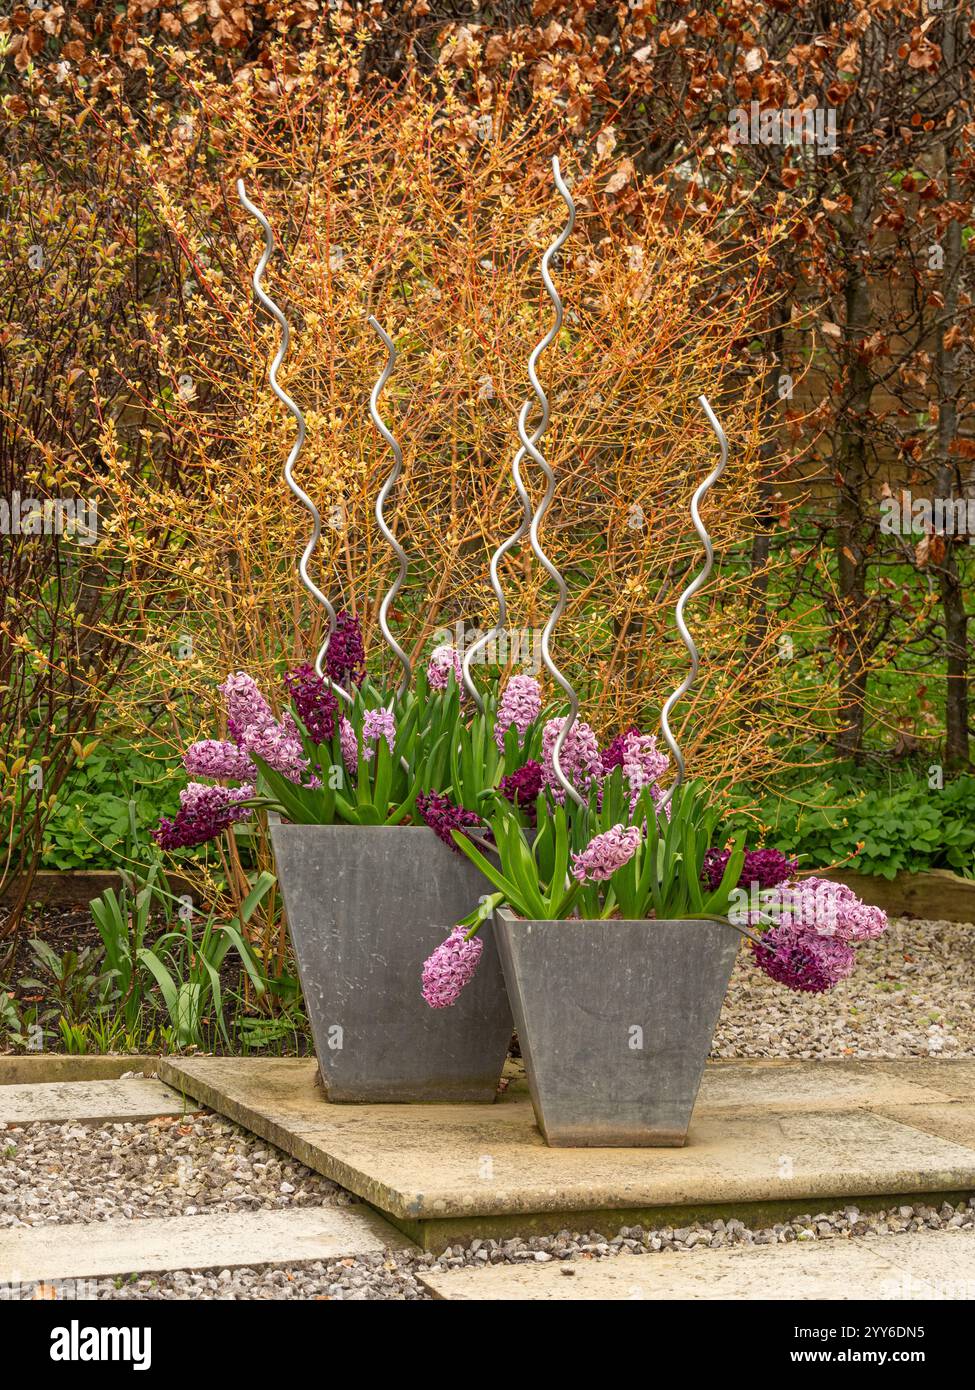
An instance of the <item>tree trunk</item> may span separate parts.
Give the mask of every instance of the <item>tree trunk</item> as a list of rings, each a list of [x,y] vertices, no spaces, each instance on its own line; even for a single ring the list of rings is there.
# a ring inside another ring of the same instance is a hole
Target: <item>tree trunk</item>
[[[835,631],[839,669],[837,749],[841,757],[858,758],[862,754],[867,686],[867,609],[864,505],[867,481],[866,432],[872,385],[870,370],[858,357],[857,345],[869,332],[871,313],[869,284],[858,249],[854,246],[845,291],[846,319],[845,333],[846,398],[837,431],[835,463],[839,477],[836,516],[836,541],[839,599],[839,612]],[[859,207],[855,207],[854,226],[862,226],[868,200],[862,187]]]
[[[952,771],[969,766],[967,613],[957,560],[957,535],[945,534],[945,554],[939,570],[939,586],[945,629],[946,685],[945,708],[945,763]],[[939,412],[936,497],[950,501],[956,493],[956,472],[950,451],[957,435],[957,369],[955,349],[946,344],[946,333],[956,323],[963,252],[961,226],[956,217],[947,224],[943,250],[944,308],[939,327],[936,371]],[[955,203],[958,198],[954,142],[955,133],[963,121],[960,108],[955,108],[955,124],[943,146],[947,200]],[[943,51],[946,65],[950,72],[955,62],[955,15],[946,13],[944,20]]]

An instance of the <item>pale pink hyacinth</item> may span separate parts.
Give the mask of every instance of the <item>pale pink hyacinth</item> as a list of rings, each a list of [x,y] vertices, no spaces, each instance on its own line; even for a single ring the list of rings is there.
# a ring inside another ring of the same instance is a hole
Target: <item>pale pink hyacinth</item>
[[[346,769],[352,776],[356,774],[358,766],[358,744],[354,729],[350,721],[343,714],[340,718],[339,732],[341,752]]]
[[[230,741],[207,739],[192,744],[185,752],[183,758],[184,767],[192,775],[218,779],[227,779],[239,781],[253,780],[256,774],[256,768],[245,749]]]
[[[888,926],[888,916],[881,908],[865,904],[848,886],[832,881],[809,876],[783,890],[783,896],[792,922],[795,926],[822,936],[853,944],[879,937]]]
[[[541,712],[541,693],[538,681],[532,676],[520,674],[509,678],[500,699],[495,722],[495,740],[499,749],[503,749],[507,729],[513,725],[517,728],[521,742],[527,730]]]
[[[270,766],[293,782],[300,783],[309,766],[294,719],[289,713],[279,722],[251,676],[242,671],[230,676],[218,688],[224,696],[229,728],[241,754],[255,753]],[[248,772],[204,772],[202,765],[191,769],[203,775],[238,777],[254,776],[253,765]],[[203,759],[215,758],[215,754],[202,753]],[[219,745],[227,749],[232,745]]]
[[[224,697],[229,726],[234,730],[233,736],[237,742],[245,742],[249,730],[259,731],[277,722],[267,701],[260,692],[253,678],[242,670],[228,677],[218,688]]]
[[[602,776],[602,761],[596,736],[588,723],[577,721],[571,727],[560,751],[560,766],[567,780],[582,793],[587,792],[592,782]],[[564,722],[564,718],[553,718],[545,724],[542,737],[543,757],[543,782],[558,803],[564,802],[565,792],[555,772],[553,752]]]
[[[389,751],[393,753],[395,736],[395,719],[391,709],[382,708],[375,710],[369,710],[364,713],[362,733],[363,758],[369,762],[374,754],[374,746],[381,738],[385,738]]]
[[[607,881],[614,873],[632,859],[641,842],[642,836],[640,829],[634,826],[625,827],[620,822],[610,829],[595,836],[581,853],[574,853],[572,874],[580,882]]]
[[[463,701],[464,695],[462,663],[460,653],[451,644],[443,644],[434,649],[429,659],[426,672],[428,686],[431,690],[443,691],[447,688],[452,670]]]
[[[631,795],[630,802],[632,810],[644,789],[650,788],[655,805],[659,805],[662,794],[657,785],[669,762],[668,756],[658,749],[656,736],[631,731],[623,736],[622,772],[629,785]]]
[[[260,729],[253,727],[244,731],[243,746],[247,752],[256,754],[274,769],[292,781],[300,782],[310,763],[304,752],[297,728],[290,714],[286,714],[281,723],[275,721]]]
[[[431,1008],[445,1008],[453,1005],[474,974],[481,957],[484,943],[477,937],[466,939],[467,928],[459,925],[454,927],[450,934],[425,961],[422,974],[422,996]]]

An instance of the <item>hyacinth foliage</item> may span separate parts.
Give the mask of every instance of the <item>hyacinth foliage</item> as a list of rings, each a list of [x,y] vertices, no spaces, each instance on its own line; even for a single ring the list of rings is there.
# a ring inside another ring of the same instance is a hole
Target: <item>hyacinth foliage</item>
[[[393,825],[425,820],[416,807],[422,794],[441,793],[463,809],[474,813],[503,777],[515,774],[532,752],[541,748],[541,729],[534,724],[522,733],[512,724],[500,740],[496,736],[497,696],[486,696],[484,712],[465,710],[466,698],[452,669],[443,684],[431,686],[428,672],[419,670],[412,686],[403,695],[379,689],[366,677],[349,706],[343,706],[330,739],[318,743],[298,713],[295,718],[312,775],[312,785],[297,785],[257,756],[263,782],[278,811],[294,823],[332,823],[336,821],[358,825]],[[387,729],[390,735],[375,737],[375,731]]]
[[[183,792],[176,821],[164,820],[155,834],[162,847],[173,850],[203,843],[249,817],[255,808],[277,813],[293,824],[430,825],[453,849],[450,827],[478,823],[484,800],[498,787],[517,782],[533,755],[541,755],[543,711],[536,681],[514,676],[498,696],[492,692],[485,697],[483,711],[475,709],[457,679],[459,664],[451,648],[449,661],[433,659],[403,694],[381,688],[361,670],[328,670],[351,694],[343,701],[308,664],[285,675],[289,706],[278,719],[254,681],[241,671],[220,686],[226,702],[228,740],[205,739],[191,746],[183,756],[187,772],[225,785],[192,782]],[[526,680],[535,688],[530,700],[522,686]]]
[[[647,785],[631,807],[631,792],[618,765],[591,790],[588,805],[557,804],[542,792],[536,808],[537,833],[527,829],[520,809],[495,794],[493,812],[486,816],[496,848],[496,865],[460,830],[453,831],[454,842],[494,886],[493,905],[503,902],[519,915],[532,920],[558,920],[573,916],[593,920],[617,916],[628,920],[726,917],[741,874],[745,851],[740,841],[732,849],[717,887],[709,887],[701,875],[720,815],[701,783],[684,784],[674,791],[668,811],[658,811],[658,788]],[[485,915],[482,910],[471,915],[468,924],[477,929]]]

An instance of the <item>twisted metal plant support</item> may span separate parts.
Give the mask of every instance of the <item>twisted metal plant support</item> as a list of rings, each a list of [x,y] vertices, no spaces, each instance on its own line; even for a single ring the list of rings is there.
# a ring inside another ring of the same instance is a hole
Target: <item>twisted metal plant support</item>
[[[552,633],[566,606],[567,586],[560,572],[545,553],[540,541],[540,528],[553,498],[556,486],[554,472],[537,445],[549,416],[549,403],[537,376],[537,363],[544,350],[555,341],[563,322],[563,306],[550,274],[551,260],[565,243],[574,228],[575,206],[561,173],[558,158],[553,158],[552,167],[555,184],[567,207],[568,219],[562,231],[544,254],[541,265],[541,276],[554,309],[554,320],[547,334],[536,346],[529,359],[528,376],[542,414],[542,424],[531,437],[526,433],[531,400],[525,402],[519,415],[518,432],[523,450],[542,470],[547,483],[529,526],[529,539],[533,554],[557,587],[558,598],[542,631],[541,640],[542,664],[567,697],[570,712],[562,723],[552,751],[553,768],[564,793],[583,808],[585,801],[563,772],[560,757],[564,744],[578,716],[579,702],[573,687],[551,658],[550,644]]]
[[[268,219],[247,197],[243,179],[238,179],[236,187],[240,203],[263,229],[265,240],[264,250],[252,277],[252,285],[255,295],[268,314],[275,320],[280,329],[279,346],[268,371],[268,379],[273,392],[293,416],[297,426],[297,436],[284,467],[284,476],[290,490],[312,517],[312,531],[298,563],[299,574],[304,588],[324,608],[328,622],[328,632],[316,656],[315,669],[318,675],[326,681],[336,696],[347,703],[352,703],[352,697],[341,685],[331,680],[324,668],[326,654],[337,623],[335,610],[326,596],[312,580],[308,571],[308,564],[318,545],[322,532],[321,516],[313,501],[296,482],[292,470],[305,442],[306,430],[304,417],[297,404],[279,385],[276,375],[289,349],[290,329],[284,314],[263,288],[263,276],[275,247],[273,233]]]
[[[506,554],[524,538],[530,526],[533,510],[530,499],[522,479],[520,466],[526,452],[523,444],[518,450],[512,462],[511,471],[516,490],[522,503],[522,519],[517,529],[497,547],[490,561],[490,583],[498,603],[498,622],[466,650],[462,664],[462,674],[464,686],[480,711],[484,713],[484,701],[471,676],[471,667],[481,649],[487,646],[490,641],[505,632],[507,627],[507,602],[500,579],[500,564]],[[548,422],[547,410],[532,436],[533,444],[538,442]]]
[[[527,419],[532,402],[525,402],[518,423],[520,446],[512,462],[511,471],[515,487],[523,507],[522,519],[516,531],[497,547],[490,562],[490,582],[498,604],[498,622],[466,651],[462,665],[463,683],[480,711],[484,711],[484,702],[471,677],[471,667],[479,651],[507,627],[507,604],[500,578],[500,564],[506,554],[529,533],[533,552],[559,587],[560,598],[542,634],[542,657],[545,667],[568,695],[571,713],[558,738],[553,755],[555,771],[564,789],[581,805],[583,801],[563,776],[558,754],[578,713],[578,700],[571,686],[552,661],[548,645],[551,633],[565,606],[566,588],[561,576],[545,555],[538,542],[537,529],[554,495],[554,475],[537,448],[551,417],[549,402],[538,380],[536,367],[541,354],[555,341],[563,322],[563,305],[549,272],[552,259],[565,243],[574,228],[575,206],[561,173],[558,158],[553,156],[552,167],[555,184],[567,207],[568,219],[564,228],[544,253],[541,265],[541,276],[555,312],[554,321],[549,331],[535,347],[529,359],[528,375],[542,414],[531,436],[526,435]],[[521,464],[527,454],[543,468],[547,482],[546,492],[535,514],[521,474]]]
[[[370,398],[370,416],[377,430],[392,451],[394,461],[392,469],[378,495],[375,506],[375,517],[380,530],[399,561],[398,574],[383,597],[379,613],[379,621],[383,636],[403,667],[403,676],[398,693],[401,698],[408,688],[411,676],[411,663],[406,653],[393,636],[388,623],[388,613],[406,577],[408,562],[406,553],[387,524],[384,515],[384,506],[401,473],[402,463],[402,449],[377,412],[379,396],[393,369],[397,356],[394,343],[375,318],[371,315],[368,321],[387,348],[387,360],[380,376],[373,387]]]
[[[690,657],[690,668],[683,682],[668,698],[661,711],[661,727],[664,738],[674,758],[677,774],[673,783],[663,795],[657,813],[662,813],[683,781],[685,774],[685,764],[682,752],[671,730],[669,717],[675,705],[688,693],[695,681],[699,670],[699,653],[686,624],[684,613],[687,602],[705,585],[713,567],[714,554],[711,539],[703,524],[699,509],[701,501],[721,475],[727,462],[728,450],[727,438],[706,397],[702,394],[698,400],[720,445],[720,458],[718,463],[696,490],[692,498],[690,508],[692,520],[705,552],[705,565],[680,595],[675,610],[675,620],[678,631]]]

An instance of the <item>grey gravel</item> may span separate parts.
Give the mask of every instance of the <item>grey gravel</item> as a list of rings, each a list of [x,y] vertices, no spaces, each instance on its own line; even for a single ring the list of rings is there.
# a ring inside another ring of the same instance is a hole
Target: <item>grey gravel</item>
[[[975,1057],[975,926],[947,922],[894,920],[883,937],[857,947],[858,965],[853,976],[825,995],[798,994],[770,980],[752,965],[750,947],[740,950],[711,1051],[714,1057],[864,1058]]]
[[[83,1221],[302,1205],[357,1204],[353,1196],[230,1123],[210,1114],[179,1123],[119,1124],[97,1127],[34,1125],[5,1132],[0,1157],[0,1223],[8,1225]],[[299,1262],[284,1268],[213,1269],[52,1284],[43,1289],[30,1285],[0,1290],[0,1300],[54,1297],[111,1300],[248,1300],[415,1301],[429,1298],[415,1277],[424,1266],[448,1269],[489,1264],[557,1261],[568,1276],[577,1262],[727,1247],[841,1239],[975,1226],[975,1198],[955,1206],[904,1205],[868,1214],[851,1205],[842,1210],[814,1211],[768,1227],[752,1228],[734,1219],[655,1229],[639,1226],[588,1232],[560,1231],[556,1236],[478,1240],[450,1247],[437,1257],[414,1250],[387,1251],[325,1262]],[[191,1165],[193,1194],[179,1180],[181,1159]]]
[[[356,1205],[356,1197],[219,1116],[204,1113],[180,1118],[100,1126],[36,1124],[7,1130],[0,1139],[0,1226],[151,1217],[300,1206]],[[114,1280],[79,1281],[43,1290],[41,1295],[109,1300],[202,1299],[394,1300],[411,1301],[430,1297],[416,1281],[418,1268],[557,1261],[568,1277],[577,1261],[740,1246],[857,1238],[975,1226],[975,1198],[956,1206],[905,1205],[869,1214],[855,1208],[813,1212],[765,1228],[751,1228],[734,1219],[670,1228],[623,1227],[620,1231],[560,1232],[555,1236],[472,1241],[434,1256],[415,1251],[389,1251],[329,1262],[305,1262],[282,1268],[187,1271]],[[882,939],[859,948],[858,972],[827,996],[797,995],[766,979],[741,951],[715,1037],[716,1057],[874,1058],[975,1056],[975,1008],[970,984],[975,972],[975,927],[948,922],[895,921]],[[0,1288],[0,1299],[38,1297],[38,1290]]]
[[[204,1113],[139,1123],[115,1123],[101,1126],[39,1123],[7,1129],[0,1138],[0,1227],[129,1218],[175,1216],[301,1206],[348,1205],[356,1199],[329,1180],[309,1170],[260,1139],[216,1115]]]
[[[501,1241],[485,1239],[450,1247],[437,1257],[417,1251],[389,1251],[336,1261],[299,1263],[284,1269],[250,1269],[189,1271],[113,1280],[80,1281],[46,1290],[47,1295],[104,1300],[239,1300],[416,1301],[431,1297],[417,1282],[417,1273],[424,1268],[452,1269],[486,1264],[559,1261],[562,1274],[573,1276],[575,1264],[593,1260],[669,1254],[672,1258],[689,1249],[714,1249],[894,1235],[919,1231],[975,1227],[975,1197],[966,1203],[907,1207],[868,1213],[853,1207],[827,1212],[811,1212],[769,1227],[752,1228],[737,1220],[718,1220],[682,1228],[623,1227],[617,1232],[575,1232],[567,1229],[549,1237],[513,1238]],[[29,1286],[7,1297],[34,1298],[38,1291]]]

